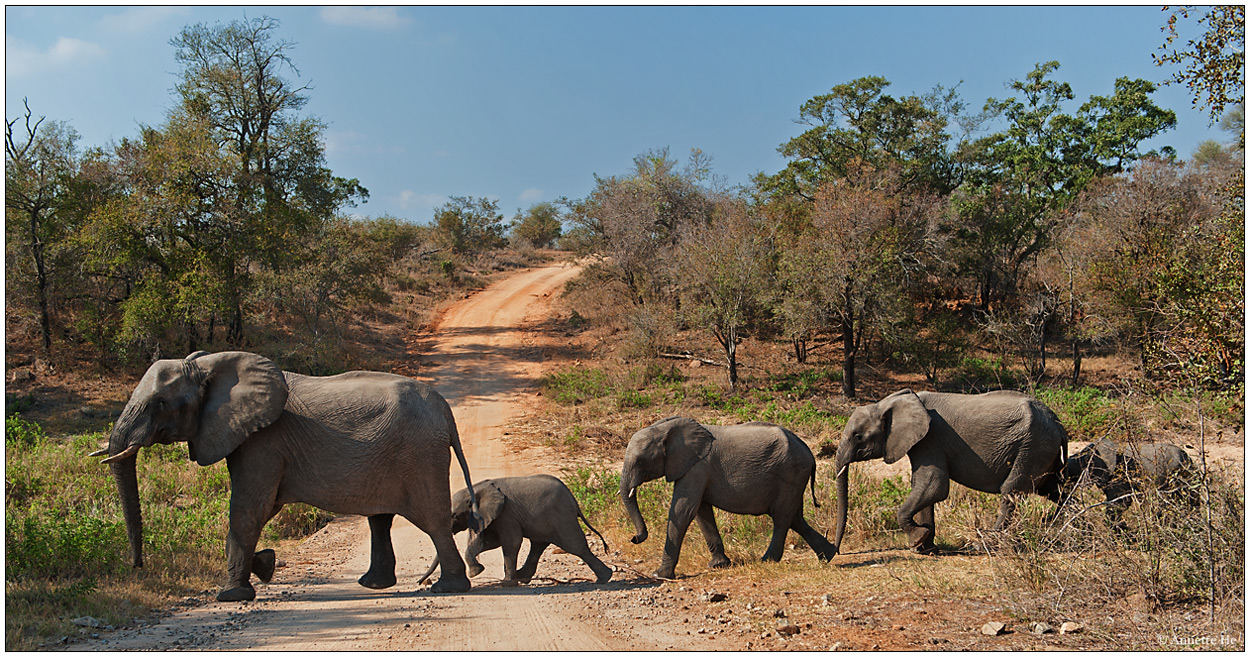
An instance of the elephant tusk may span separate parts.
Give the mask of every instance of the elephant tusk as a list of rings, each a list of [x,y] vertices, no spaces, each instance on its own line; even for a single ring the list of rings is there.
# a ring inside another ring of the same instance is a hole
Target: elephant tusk
[[[632,499],[632,498],[636,497],[636,492],[637,488],[636,486],[631,488],[630,492],[628,493],[627,497]]]
[[[839,478],[846,472],[849,467],[849,464],[843,466],[839,472],[835,475],[835,478]]]
[[[139,451],[140,447],[139,445],[131,445],[124,451],[118,454],[102,460],[101,463],[106,464],[121,461],[133,457]]]
[[[109,448],[105,447],[98,450],[88,454],[88,457],[95,457],[102,456],[108,454],[108,449]]]

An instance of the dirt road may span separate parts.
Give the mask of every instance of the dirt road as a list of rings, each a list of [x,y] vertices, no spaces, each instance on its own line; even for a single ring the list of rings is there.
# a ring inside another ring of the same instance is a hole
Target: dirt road
[[[286,562],[269,585],[257,584],[257,600],[249,603],[218,603],[212,591],[184,602],[186,607],[158,623],[104,635],[92,642],[68,646],[72,650],[128,650],[210,649],[233,650],[613,650],[662,649],[672,645],[664,631],[630,631],[628,636],[615,635],[588,611],[586,596],[623,594],[639,585],[621,580],[600,588],[587,583],[591,571],[574,556],[546,553],[539,574],[548,578],[517,589],[498,586],[503,563],[498,549],[482,556],[486,571],[474,580],[474,590],[464,595],[436,595],[416,581],[435,555],[429,538],[413,526],[397,517],[393,537],[397,555],[398,585],[386,591],[368,590],[355,582],[369,564],[369,532],[363,517],[347,517],[336,520],[290,553],[278,555]],[[424,355],[415,375],[434,385],[452,404],[473,479],[554,471],[555,463],[531,455],[511,453],[501,440],[502,424],[533,396],[542,370],[542,334],[525,328],[548,315],[551,296],[578,272],[576,267],[552,265],[513,275],[449,308],[428,342],[419,346]],[[451,476],[453,490],[463,486],[463,478],[453,461]]]

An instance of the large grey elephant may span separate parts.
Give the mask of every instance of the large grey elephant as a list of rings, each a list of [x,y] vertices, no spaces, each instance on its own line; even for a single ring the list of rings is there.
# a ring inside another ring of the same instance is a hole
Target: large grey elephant
[[[467,484],[470,479],[451,409],[432,387],[403,377],[379,372],[350,372],[324,378],[281,371],[272,361],[249,352],[195,353],[184,359],[158,360],[144,374],[111,432],[106,452],[120,493],[135,567],[142,567],[142,526],[136,470],[137,452],[156,443],[187,442],[191,459],[204,466],[226,459],[231,482],[227,550],[228,584],[217,596],[220,601],[253,600],[256,594],[249,577],[254,572],[265,582],[273,575],[273,551],[254,552],[262,528],[286,503],[303,502],[332,512],[368,515],[372,534],[372,562],[360,584],[375,589],[395,584],[395,558],[389,532],[393,514],[401,515],[429,534],[446,568],[433,590],[440,592],[466,591],[471,587],[451,533],[449,472],[450,450],[455,452]]]
[[[575,497],[562,481],[550,475],[539,474],[530,476],[489,479],[478,481],[473,488],[478,500],[483,527],[479,532],[474,532],[464,554],[471,578],[485,570],[477,559],[480,552],[502,547],[504,558],[504,587],[527,583],[534,577],[538,562],[546,548],[552,544],[582,559],[595,573],[597,583],[606,583],[614,571],[594,555],[579,524],[579,519],[600,538],[606,553],[608,547],[601,534],[585,518]],[[469,528],[472,511],[469,489],[460,489],[452,498],[452,532],[457,533]],[[522,538],[529,538],[530,548],[525,564],[518,570],[516,566]],[[440,564],[437,558],[420,580],[425,581]]]
[[[1016,391],[998,391],[975,395],[912,391],[904,388],[872,404],[855,408],[847,423],[835,459],[838,502],[834,549],[840,549],[847,519],[849,464],[879,458],[891,464],[907,455],[912,469],[911,491],[898,511],[898,523],[916,550],[927,553],[934,551],[934,505],[947,498],[952,480],[973,489],[1002,495],[996,529],[1005,527],[1014,510],[1016,494],[1034,492],[1059,503],[1059,474],[1067,455],[1067,433],[1052,411],[1040,402]]]
[[[1122,514],[1131,502],[1133,493],[1140,491],[1143,483],[1149,482],[1161,489],[1171,485],[1183,490],[1186,482],[1178,479],[1194,475],[1193,461],[1181,447],[1167,443],[1145,443],[1120,446],[1107,437],[1085,447],[1067,461],[1062,471],[1062,486],[1067,490],[1079,482],[1083,474],[1088,473],[1089,479],[1103,491],[1107,498],[1106,514],[1113,527],[1119,530],[1123,530]]]
[[[663,553],[656,577],[673,578],[684,536],[692,519],[696,519],[711,553],[710,568],[729,566],[712,508],[745,515],[770,515],[774,525],[770,544],[762,557],[763,561],[780,561],[788,531],[794,529],[823,561],[831,558],[837,552],[803,517],[803,493],[810,481],[814,503],[815,460],[809,447],[791,431],[777,425],[757,422],[728,426],[705,425],[684,417],[669,417],[636,432],[628,443],[618,492],[637,532],[630,540],[636,544],[645,541],[649,533],[637,503],[637,486],[662,476],[674,484]]]

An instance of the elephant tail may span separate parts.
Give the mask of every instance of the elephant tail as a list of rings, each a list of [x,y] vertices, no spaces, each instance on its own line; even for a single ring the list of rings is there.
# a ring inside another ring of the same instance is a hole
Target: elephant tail
[[[810,479],[810,485],[813,502],[814,505],[817,509],[821,506],[818,501],[816,495],[815,491],[816,479],[816,469],[813,463],[813,467]]]
[[[601,542],[602,542],[605,554],[610,552],[606,541],[602,535],[586,518],[579,508],[578,511],[578,516],[585,525],[600,538]]]
[[[449,417],[450,435],[450,443],[463,473],[468,494],[470,498],[471,510],[468,522],[470,531],[479,532],[485,527],[480,512],[479,503],[476,495],[455,423],[448,408],[447,413]]]

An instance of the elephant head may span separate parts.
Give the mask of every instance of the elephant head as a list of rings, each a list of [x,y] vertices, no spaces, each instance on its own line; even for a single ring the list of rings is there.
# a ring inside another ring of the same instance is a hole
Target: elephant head
[[[452,498],[452,530],[454,534],[470,529],[477,531],[484,531],[502,514],[507,498],[503,492],[492,480],[484,484],[480,483],[473,489],[478,506],[476,519],[473,512],[473,502],[468,488],[459,490]]]
[[[647,539],[648,531],[637,502],[636,490],[639,485],[663,476],[671,483],[678,480],[709,453],[714,437],[705,427],[690,418],[670,417],[640,430],[632,436],[626,449],[620,484],[619,494],[637,533],[630,540],[637,545]]]
[[[844,429],[835,460],[838,505],[835,537],[833,544],[835,554],[840,547],[847,521],[849,481],[849,467],[850,463],[882,458],[888,463],[894,463],[903,457],[918,442],[928,434],[930,423],[929,413],[917,395],[908,388],[892,394],[876,403],[855,408]]]
[[[1067,459],[1063,467],[1061,477],[1064,484],[1069,486],[1077,483],[1084,472],[1088,471],[1090,480],[1100,487],[1105,487],[1109,482],[1113,472],[1119,462],[1118,450],[1116,445],[1113,441],[1104,438],[1098,442],[1090,444],[1074,455]]]
[[[121,497],[134,566],[142,568],[142,527],[136,471],[136,455],[143,448],[159,443],[187,442],[191,459],[204,466],[220,461],[242,444],[252,433],[276,421],[283,411],[288,392],[283,372],[272,362],[254,354],[239,352],[206,353],[196,352],[183,359],[158,360],[143,376],[110,433],[108,448],[91,455],[110,454],[102,461],[110,464]]]

